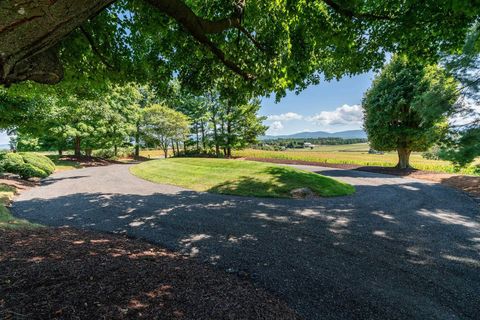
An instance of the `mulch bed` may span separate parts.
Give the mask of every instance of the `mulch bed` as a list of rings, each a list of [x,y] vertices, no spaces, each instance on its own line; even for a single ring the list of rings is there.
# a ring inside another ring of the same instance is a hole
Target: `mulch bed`
[[[323,163],[306,161],[290,160],[257,158],[249,157],[245,160],[285,164],[309,165],[362,171],[376,173],[387,174],[431,181],[439,183],[461,190],[471,196],[475,199],[480,201],[480,177],[476,176],[443,173],[411,169],[403,170],[391,167],[363,166],[348,164],[341,164]]]
[[[263,290],[255,287],[249,282],[145,242],[115,235],[81,231],[68,228],[39,228],[29,230],[3,231],[0,240],[0,319],[193,319],[300,319],[297,315],[283,303]]]
[[[39,185],[39,180],[24,180],[17,177],[19,176],[9,175],[4,175],[0,177],[0,184],[8,185],[9,186],[14,187],[19,191],[27,190],[28,189],[36,186]]]
[[[108,160],[103,158],[88,156],[80,156],[66,155],[61,157],[58,159],[68,161],[77,162],[83,167],[108,166],[106,165],[114,164],[118,164],[123,162],[121,162],[112,160]]]

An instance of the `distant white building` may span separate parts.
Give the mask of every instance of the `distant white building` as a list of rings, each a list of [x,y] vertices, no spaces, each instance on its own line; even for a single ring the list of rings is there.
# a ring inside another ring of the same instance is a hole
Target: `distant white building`
[[[305,148],[311,148],[315,147],[315,145],[311,143],[307,142],[305,142],[304,145]]]

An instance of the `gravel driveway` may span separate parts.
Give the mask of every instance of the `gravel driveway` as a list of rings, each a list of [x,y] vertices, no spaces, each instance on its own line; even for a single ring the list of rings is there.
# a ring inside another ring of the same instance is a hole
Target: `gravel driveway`
[[[199,193],[172,186],[153,184],[130,175],[128,165],[113,165],[106,167],[87,168],[54,174],[39,187],[22,193],[14,202],[13,211],[16,216],[52,226],[69,226],[127,234],[145,239],[215,265],[219,268],[246,278],[276,294],[307,319],[480,319],[480,212],[478,204],[461,192],[434,183],[370,173],[309,166],[295,166],[344,180],[356,186],[358,192],[351,196],[310,200],[248,198]]]

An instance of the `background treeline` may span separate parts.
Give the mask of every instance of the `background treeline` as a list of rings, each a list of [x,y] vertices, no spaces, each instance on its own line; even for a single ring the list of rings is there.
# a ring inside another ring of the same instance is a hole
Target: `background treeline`
[[[97,91],[91,90],[82,92],[58,89],[42,90],[33,85],[21,90],[0,90],[0,111],[3,116],[0,120],[0,127],[15,135],[11,143],[17,151],[56,151],[61,155],[66,151],[72,150],[76,156],[99,156],[112,158],[132,155],[139,156],[141,147],[164,149],[165,155],[170,148],[175,155],[186,154],[214,154],[218,156],[231,156],[232,149],[242,148],[256,141],[258,135],[264,134],[266,127],[261,124],[264,118],[256,116],[261,104],[258,99],[236,98],[233,94],[225,98],[218,92],[213,91],[203,95],[184,94],[178,83],[172,83],[164,93],[151,87],[130,83],[128,84],[108,86]]]
[[[314,145],[343,145],[348,144],[365,143],[369,140],[362,138],[353,138],[347,139],[330,137],[332,138],[290,138],[268,139],[264,140],[252,146],[257,149],[268,150],[280,150],[288,148],[306,148],[305,144],[308,143]]]

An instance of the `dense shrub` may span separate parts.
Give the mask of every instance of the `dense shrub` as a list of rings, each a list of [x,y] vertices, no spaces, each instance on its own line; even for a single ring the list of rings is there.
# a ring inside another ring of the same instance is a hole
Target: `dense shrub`
[[[34,153],[20,153],[25,163],[31,164],[36,167],[42,170],[49,175],[53,173],[55,170],[55,164],[47,157],[43,155]]]
[[[5,172],[16,173],[16,168],[18,168],[25,164],[25,163],[22,156],[17,153],[8,153],[3,156],[2,161],[1,159],[3,169]]]
[[[8,153],[0,155],[0,167],[3,172],[18,174],[21,178],[26,179],[34,177],[43,178],[48,176],[53,173],[55,169],[55,165],[50,159],[45,156],[39,154],[27,153]]]
[[[34,177],[43,178],[45,178],[49,176],[49,174],[43,170],[38,167],[34,166],[35,165],[28,163],[24,164],[18,168],[17,174],[19,174],[22,179],[26,179]]]

